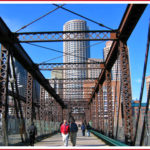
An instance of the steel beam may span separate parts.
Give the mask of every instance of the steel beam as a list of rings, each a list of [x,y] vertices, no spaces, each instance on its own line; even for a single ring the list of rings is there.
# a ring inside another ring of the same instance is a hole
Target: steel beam
[[[99,68],[101,67],[93,67],[95,68],[90,67],[86,68],[88,67],[84,67],[80,68],[82,67],[78,67],[74,68],[76,67],[72,68],[51,68],[48,66],[46,66],[42,67],[44,66],[38,68],[43,71],[51,71],[55,72],[62,71],[75,70],[73,71],[78,70],[98,70],[102,68],[103,69],[105,68],[103,67]]]
[[[124,115],[125,121],[124,119],[125,124],[124,126],[125,130],[124,128],[125,140],[126,144],[132,145],[133,143],[133,138],[134,140],[133,133],[133,127],[132,112],[131,99],[132,101],[131,84],[130,71],[129,60],[129,56],[128,49],[126,45],[126,44],[121,41],[120,40],[120,45],[119,45],[121,64],[122,80],[122,89],[123,105]]]
[[[58,41],[56,42],[67,41],[100,41],[113,40],[117,40],[117,31],[115,30],[111,31],[107,30],[96,30],[92,31],[62,31],[44,32],[30,32],[14,33],[14,35],[11,39],[15,41],[15,39],[13,39],[13,37],[17,37],[20,43],[21,42],[23,43],[28,42],[53,42]],[[17,40],[16,42],[18,42]]]
[[[113,116],[114,118],[113,114],[112,99],[112,93],[111,78],[111,71],[108,71],[107,69],[106,74],[106,79],[107,93],[107,108],[108,122],[108,131],[109,137],[113,137],[114,136],[113,131],[114,133],[114,121]]]
[[[92,110],[93,108],[93,114],[92,119],[93,117],[93,123],[95,129],[96,127],[96,118],[97,120],[96,115],[96,98],[95,100],[96,96],[96,93],[95,96],[93,99]]]
[[[94,61],[92,62],[76,62],[62,63],[40,63],[35,65],[40,66],[49,66],[56,67],[60,66],[58,67],[63,66],[74,66],[87,65],[94,65],[95,67],[95,64],[100,65],[102,65],[103,67],[104,63],[105,62],[100,62],[92,60]]]
[[[63,70],[73,70],[77,69],[80,70],[89,69],[87,70],[94,69],[104,69],[104,63],[102,62],[89,62],[85,63],[45,63],[37,64],[37,66],[38,66],[40,70],[47,70],[51,71],[54,70],[52,71]]]
[[[82,95],[89,96],[90,95],[91,97],[91,94],[83,93],[85,94],[81,93],[82,94],[76,93],[73,94],[69,93],[71,94],[66,93],[65,95],[71,95],[69,96],[73,95],[77,95],[84,96]],[[63,96],[65,94],[60,94],[58,95]],[[70,91],[73,92],[80,92],[78,91]]]
[[[49,83],[44,77],[38,68],[31,59],[28,55],[24,50],[22,46],[20,45],[18,40],[14,35],[9,29],[0,17],[0,41],[9,51],[9,47],[11,47],[11,51],[12,51],[14,56],[19,62],[34,78],[35,79],[47,90],[50,95],[54,97],[57,102],[63,107],[65,107],[63,102],[60,98],[59,95],[57,95],[55,91],[49,84]],[[17,43],[15,42],[14,41],[14,40],[18,42]]]
[[[77,83],[77,81],[79,82],[84,82],[85,79],[86,81],[89,80],[90,81],[98,79],[96,78],[79,78],[81,77],[77,78],[78,77],[74,78],[58,78],[60,79],[55,78],[53,79],[49,79],[49,80],[51,84],[51,80],[53,84],[54,81],[58,81],[63,80],[65,82],[66,79],[67,81],[70,80],[74,81],[74,79]],[[80,81],[77,80],[82,80]]]
[[[123,42],[123,43],[119,43],[123,45],[123,47],[121,51],[122,53],[122,60],[120,61],[123,61],[128,54],[126,52],[124,42],[125,44],[126,43],[131,34],[137,23],[144,11],[147,5],[148,4],[137,4],[139,5],[133,4],[129,4],[126,10],[119,27],[118,32],[119,30],[118,38],[122,40]],[[121,62],[122,64],[122,70],[124,75],[125,83],[128,82],[129,88],[125,85],[124,86],[123,96],[124,98],[124,112],[126,116],[125,121],[125,139],[126,144],[131,145],[133,144],[133,127],[131,115],[131,102],[129,102],[131,99],[131,91],[130,80],[128,77],[129,70],[129,66],[127,60],[124,61],[126,62]],[[107,56],[105,63],[105,69],[102,70],[99,76],[98,83],[97,83],[90,99],[89,102],[90,103],[92,102],[92,98],[96,95],[95,94],[99,87],[99,84],[102,84],[105,80],[105,74],[106,70],[111,70],[112,67],[116,61],[117,60],[119,51],[118,46],[119,42],[118,41],[114,41]],[[125,70],[126,66],[128,70],[128,71]],[[126,77],[127,74],[127,79]],[[122,52],[123,51],[125,52]]]
[[[51,108],[51,97],[52,96],[48,95],[49,96],[48,101],[48,107],[47,105],[48,113],[48,120],[50,124],[51,118],[51,110],[50,112]]]
[[[1,51],[0,68],[0,109],[2,116],[2,143],[4,146],[8,146],[8,131],[7,133],[8,127],[8,119],[7,121],[8,115],[8,77],[9,63],[10,55],[8,50],[2,45],[1,46]]]
[[[44,127],[44,123],[43,125],[45,118],[44,112],[45,110],[45,91],[43,87],[41,85],[40,90],[40,115],[41,129],[40,130],[41,134],[44,134],[44,128],[43,130]]]
[[[94,108],[95,103],[95,99],[93,97],[92,106],[92,120],[93,126],[95,129],[95,106]]]
[[[28,72],[27,83],[27,88],[26,103],[26,114],[27,124],[26,122],[27,129],[31,124],[31,123],[33,120],[33,78],[31,74],[29,73]]]
[[[73,88],[77,89],[75,88],[78,87],[80,89],[85,87],[79,87],[78,85],[82,83],[82,85],[85,81],[89,81],[89,82],[93,81],[94,83],[95,79],[91,80],[84,80],[82,81],[81,79],[79,80],[74,79],[76,80],[67,80],[69,81],[65,80],[63,83],[63,85],[66,85],[72,84],[77,85]],[[66,88],[67,86],[64,87]],[[52,83],[51,82],[51,84],[52,84]]]
[[[98,131],[99,127],[99,115],[98,102],[98,93],[96,93],[95,96],[95,105],[96,109],[95,107],[96,113],[96,122],[95,120],[96,124],[96,128]]]
[[[121,22],[119,26],[118,33],[118,39],[123,40],[121,41],[127,42],[127,41],[129,38],[135,27],[144,11],[147,5],[148,4],[130,4],[128,5]],[[118,54],[118,42],[116,41],[114,41],[112,45],[109,53],[106,59],[106,60],[105,64],[107,69],[112,68],[113,65],[116,61]]]
[[[78,90],[83,89],[91,89],[92,91],[93,87],[82,87],[76,88],[78,87],[74,87],[72,88],[56,88],[59,90],[60,89],[64,90],[62,89],[67,90],[67,89],[70,90],[68,89],[73,90],[71,89],[75,90],[80,89]]]
[[[121,22],[119,26],[118,33],[118,39],[123,39],[125,43],[126,42],[133,31],[136,25],[144,11],[147,5],[147,4],[130,4],[128,5]],[[96,84],[95,89],[93,92],[90,100],[89,103],[91,102],[93,97],[94,97],[95,93],[98,89],[99,88],[99,84],[103,84],[103,83],[105,80],[105,73],[106,69],[110,70],[116,61],[118,56],[118,41],[114,41],[107,56],[105,63],[105,69],[101,69],[103,70],[101,72],[98,79],[98,83]]]
[[[100,83],[99,87],[100,101],[100,129],[101,133],[104,133],[104,109],[103,96],[103,87]]]

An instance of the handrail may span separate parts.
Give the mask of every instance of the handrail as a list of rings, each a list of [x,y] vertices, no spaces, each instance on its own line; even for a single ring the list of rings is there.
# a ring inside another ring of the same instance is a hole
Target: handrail
[[[107,143],[113,146],[129,146],[121,142],[114,139],[108,137],[96,131],[92,130],[89,131],[92,133]]]

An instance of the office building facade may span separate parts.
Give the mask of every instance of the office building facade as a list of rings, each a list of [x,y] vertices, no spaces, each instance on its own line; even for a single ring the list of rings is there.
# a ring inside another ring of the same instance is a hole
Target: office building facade
[[[55,66],[51,72],[51,86],[55,89],[56,93],[60,95],[61,98],[63,98],[63,79],[62,81],[63,77],[63,66],[57,66],[56,68]]]
[[[87,65],[88,77],[90,79],[94,78],[98,78],[101,72],[100,65],[101,64],[92,64],[93,61],[93,63],[96,62],[103,62],[103,59],[91,58],[89,58],[88,61],[88,63],[92,63]]]

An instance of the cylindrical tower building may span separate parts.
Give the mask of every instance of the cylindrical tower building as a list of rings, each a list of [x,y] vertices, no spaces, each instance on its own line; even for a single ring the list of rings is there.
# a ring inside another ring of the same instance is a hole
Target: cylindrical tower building
[[[80,63],[87,62],[87,60],[90,56],[89,45],[89,41],[67,41],[63,43],[63,53],[64,51],[63,62],[66,63]],[[66,84],[64,80],[64,93],[65,99],[70,98],[70,95],[69,97],[66,95],[71,94],[72,94],[71,98],[74,99],[78,99],[83,98],[83,93],[82,86],[83,88],[83,83],[79,79],[76,83],[72,83],[71,85],[71,80],[70,81],[70,83],[68,83],[69,80],[67,80],[67,83]],[[86,22],[87,21],[79,20],[73,20],[66,22],[63,27],[63,30],[66,31],[87,31],[88,29]],[[85,67],[83,66],[85,65],[79,65],[79,68],[70,70],[64,70],[63,75],[65,79],[73,79],[77,79],[82,78],[82,79],[87,78],[87,70],[84,70],[78,69],[82,67],[81,66]],[[81,38],[86,38],[88,35],[86,33],[82,33],[77,36],[72,35],[73,37],[77,39],[83,37]],[[64,35],[64,38],[67,38],[67,36]],[[72,91],[70,90],[73,89]],[[78,90],[81,89],[80,91]]]

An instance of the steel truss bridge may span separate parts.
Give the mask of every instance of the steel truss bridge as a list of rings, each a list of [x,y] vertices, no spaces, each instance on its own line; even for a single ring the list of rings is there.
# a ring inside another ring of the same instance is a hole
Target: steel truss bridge
[[[139,135],[138,124],[139,120],[138,119],[140,115],[137,116],[137,120],[133,119],[133,116],[131,104],[132,97],[131,90],[130,70],[128,53],[127,42],[136,25],[144,11],[147,5],[145,4],[131,4],[128,5],[120,23],[119,28],[115,30],[85,31],[71,31],[63,32],[65,31],[43,32],[32,32],[12,33],[3,20],[0,17],[0,37],[1,49],[0,72],[0,110],[2,126],[0,131],[2,142],[1,144],[6,146],[10,145],[9,140],[11,135],[9,129],[11,121],[15,121],[17,128],[16,133],[19,133],[20,139],[25,142],[27,138],[27,128],[33,120],[34,120],[38,128],[38,136],[42,136],[50,134],[59,129],[60,122],[65,118],[75,117],[76,121],[86,122],[92,121],[93,132],[97,132],[103,135],[121,142],[127,145],[145,145],[146,138],[140,138],[146,133],[146,121],[144,117],[143,124]],[[108,40],[112,40],[113,42],[105,62],[94,62],[72,63],[47,63],[35,64],[25,51],[21,45],[21,43],[39,42],[82,41],[99,41],[101,40],[105,41]],[[98,78],[63,78],[45,79],[40,70],[56,71],[79,70],[85,70],[85,69],[92,70],[101,70]],[[116,90],[114,98],[112,95],[112,91],[111,70],[117,59],[120,59],[121,79],[122,80],[114,82]],[[24,76],[24,81],[21,86],[17,82],[17,74],[16,67],[19,66],[24,71],[21,72]],[[53,88],[54,83],[58,84],[59,81],[65,85],[73,84],[77,86],[71,88],[68,86],[64,86]],[[70,94],[63,95],[64,91]],[[106,97],[106,101],[104,101],[104,92]],[[82,90],[81,94],[75,94]],[[87,83],[91,83],[92,85],[87,86]],[[78,86],[81,82],[83,86]],[[85,34],[88,34],[85,39]],[[104,87],[107,92],[104,91]]]

